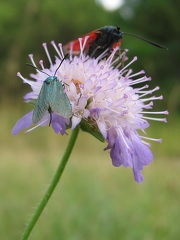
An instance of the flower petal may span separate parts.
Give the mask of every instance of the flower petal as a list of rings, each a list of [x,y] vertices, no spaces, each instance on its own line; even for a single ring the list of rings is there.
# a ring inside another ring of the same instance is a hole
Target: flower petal
[[[20,119],[19,119],[15,125],[12,130],[12,135],[17,135],[20,131],[29,127],[33,124],[32,121],[32,117],[33,111],[30,112],[25,115]]]
[[[145,145],[138,136],[134,134],[132,137],[133,144],[135,152],[138,158],[138,161],[143,165],[148,165],[151,161],[152,163],[153,157],[153,155],[151,151],[148,146]]]
[[[69,124],[70,120],[71,119],[66,119],[63,117],[54,113],[52,115],[52,120],[51,124],[54,131],[54,132],[58,134],[59,133],[61,133],[63,135],[65,134],[66,128],[66,124]]]

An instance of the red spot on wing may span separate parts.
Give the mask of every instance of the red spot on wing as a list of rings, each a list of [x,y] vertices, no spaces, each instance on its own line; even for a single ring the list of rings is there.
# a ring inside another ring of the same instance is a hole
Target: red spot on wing
[[[84,43],[86,35],[87,36],[89,36],[87,40],[86,39],[86,44],[84,50],[90,49],[89,48],[91,44],[97,37],[97,34],[100,32],[97,30],[94,31],[89,33],[81,37],[82,39],[82,46]],[[67,51],[72,50],[75,55],[77,53],[78,54],[80,50],[80,44],[78,39],[77,39],[75,40],[74,40],[65,45],[65,48]]]
[[[119,39],[118,41],[113,44],[112,48],[115,49],[117,47],[121,46],[122,42],[122,39]]]

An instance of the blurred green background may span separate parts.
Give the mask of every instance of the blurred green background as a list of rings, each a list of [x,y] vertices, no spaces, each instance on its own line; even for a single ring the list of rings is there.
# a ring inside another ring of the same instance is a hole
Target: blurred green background
[[[27,78],[32,70],[24,63],[29,62],[28,54],[33,53],[37,62],[41,59],[47,60],[41,43],[47,42],[51,53],[50,40],[65,43],[95,29],[108,25],[120,26],[122,31],[136,34],[159,43],[168,47],[168,51],[156,48],[138,39],[124,35],[122,49],[129,48],[128,57],[138,56],[138,60],[133,66],[134,72],[144,69],[147,75],[152,77],[151,88],[157,85],[161,87],[160,91],[155,95],[164,95],[164,101],[155,102],[155,109],[162,110],[169,109],[168,124],[153,122],[148,130],[148,136],[163,139],[163,144],[152,143],[152,150],[154,154],[154,162],[144,169],[143,173],[145,180],[141,185],[134,182],[131,169],[117,168],[112,167],[108,151],[104,152],[103,149],[106,145],[98,141],[88,134],[81,133],[61,181],[32,233],[31,239],[55,240],[60,239],[76,240],[83,239],[98,240],[121,239],[129,240],[180,239],[179,221],[180,215],[180,152],[179,139],[180,105],[179,101],[180,85],[179,79],[180,33],[180,0],[174,0],[128,0],[118,8],[110,11],[103,7],[100,1],[86,0],[60,0],[30,0],[0,0],[0,67],[1,73],[0,104],[1,116],[0,139],[1,146],[0,155],[0,214],[1,218],[0,229],[0,240],[19,239],[27,223],[44,193],[57,167],[68,141],[71,131],[68,131],[68,136],[55,135],[51,128],[39,128],[27,135],[22,132],[14,138],[11,134],[11,130],[16,121],[33,107],[24,103],[22,98],[24,94],[30,91],[29,87],[16,77],[18,70]]]

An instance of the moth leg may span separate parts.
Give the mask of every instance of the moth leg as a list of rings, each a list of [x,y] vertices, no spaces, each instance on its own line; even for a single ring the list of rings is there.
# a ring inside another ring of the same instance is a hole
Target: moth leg
[[[125,66],[125,62],[127,59],[127,55],[126,57],[127,50],[125,49],[120,49],[115,53],[114,58],[118,59],[116,58],[121,59],[121,64],[119,66],[120,69],[123,69]]]
[[[90,54],[90,57],[94,57],[92,56],[95,55],[96,51],[99,49],[104,49],[104,47],[102,46],[97,46],[94,51]]]
[[[126,57],[127,50],[125,49],[120,49],[119,51],[122,57],[121,64],[121,68],[122,70],[125,66],[125,62],[127,59],[127,55]]]
[[[50,127],[52,120],[52,110],[50,106],[48,109],[49,115],[50,113],[50,118],[49,127]]]
[[[77,101],[77,106],[79,103],[79,101],[82,95],[82,93],[80,93],[80,95]]]

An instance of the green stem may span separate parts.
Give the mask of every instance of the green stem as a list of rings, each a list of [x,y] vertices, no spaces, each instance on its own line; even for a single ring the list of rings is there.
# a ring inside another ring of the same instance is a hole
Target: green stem
[[[76,127],[73,131],[67,147],[65,152],[53,178],[45,194],[35,212],[25,230],[21,239],[24,240],[28,239],[29,236],[36,223],[45,207],[59,181],[64,170],[71,153],[76,141],[79,131],[79,127]]]

